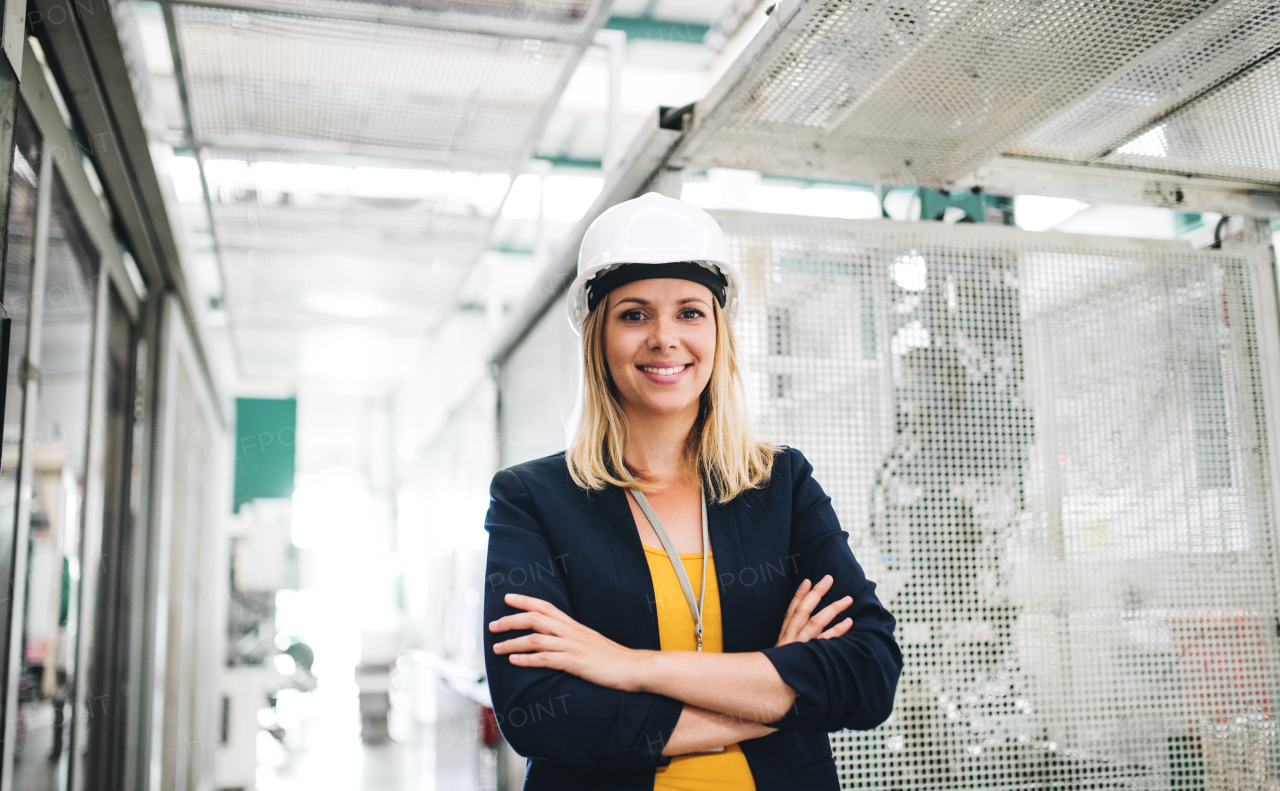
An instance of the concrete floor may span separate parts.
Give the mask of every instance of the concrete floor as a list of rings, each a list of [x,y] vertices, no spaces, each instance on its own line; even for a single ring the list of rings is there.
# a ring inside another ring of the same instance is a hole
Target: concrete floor
[[[378,745],[366,745],[361,741],[355,684],[322,685],[318,691],[284,700],[281,712],[281,723],[288,726],[283,743],[264,730],[258,734],[258,768],[256,776],[257,791],[312,791],[319,788],[341,791],[435,791],[435,723],[412,722],[406,711],[401,710],[392,715],[392,741]]]

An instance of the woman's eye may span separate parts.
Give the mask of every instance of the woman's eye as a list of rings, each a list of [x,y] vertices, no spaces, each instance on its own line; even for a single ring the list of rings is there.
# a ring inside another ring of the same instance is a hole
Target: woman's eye
[[[620,315],[620,320],[631,322],[644,320],[644,314],[638,310],[628,310]]]
[[[695,319],[704,317],[705,313],[699,309],[693,308],[685,308],[680,312],[679,317],[683,319]]]

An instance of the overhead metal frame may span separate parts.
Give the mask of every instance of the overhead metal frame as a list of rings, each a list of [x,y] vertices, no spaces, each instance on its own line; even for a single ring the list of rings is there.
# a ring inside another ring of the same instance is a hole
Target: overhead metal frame
[[[1001,152],[1086,165],[1120,165],[1165,177],[1242,178],[1239,165],[1178,159],[1180,140],[1166,139],[1167,156],[1131,156],[1119,149],[1166,119],[1187,113],[1276,62],[1280,36],[1273,9],[1251,0],[1180,0],[1144,9],[1122,4],[1012,2],[995,7],[972,0],[924,0],[904,6],[871,0],[795,0],[778,4],[761,31],[693,114],[692,128],[673,155],[672,166],[744,168],[791,176],[935,187],[954,186]],[[1276,162],[1249,179],[1254,189],[1273,190],[1280,181],[1280,132],[1263,148]],[[1082,118],[1097,127],[1098,141],[1076,146],[1082,132],[1070,124]],[[1231,121],[1239,125],[1258,112],[1255,100]]]

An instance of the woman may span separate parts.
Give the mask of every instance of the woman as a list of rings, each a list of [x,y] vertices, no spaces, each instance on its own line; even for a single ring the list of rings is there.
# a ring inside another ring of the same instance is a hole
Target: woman
[[[830,503],[801,453],[755,442],[746,416],[731,326],[742,284],[721,230],[705,211],[652,193],[609,209],[586,231],[569,300],[571,319],[584,340],[582,415],[569,451],[502,471],[494,477],[486,526],[490,534],[486,588],[486,664],[495,713],[507,742],[529,759],[525,789],[839,789],[827,733],[846,728],[872,729],[889,716],[902,659],[892,635],[894,623],[853,556]]]

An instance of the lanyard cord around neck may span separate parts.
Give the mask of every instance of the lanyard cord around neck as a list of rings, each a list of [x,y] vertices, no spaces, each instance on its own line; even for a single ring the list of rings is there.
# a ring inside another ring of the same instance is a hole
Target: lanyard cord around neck
[[[700,487],[702,535],[702,568],[701,591],[699,597],[695,600],[690,580],[677,551],[662,523],[642,492],[635,489],[630,490],[637,503],[662,543],[681,585],[694,621],[697,650],[702,652],[703,644],[703,606],[706,590],[708,562],[710,550],[706,500]]]

